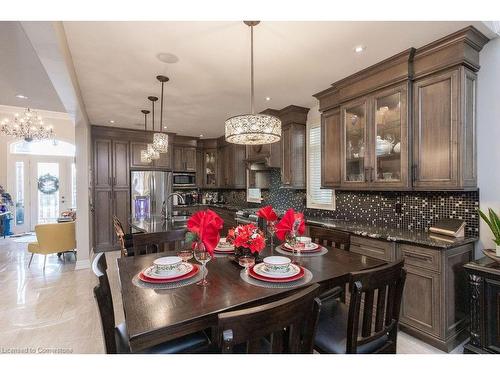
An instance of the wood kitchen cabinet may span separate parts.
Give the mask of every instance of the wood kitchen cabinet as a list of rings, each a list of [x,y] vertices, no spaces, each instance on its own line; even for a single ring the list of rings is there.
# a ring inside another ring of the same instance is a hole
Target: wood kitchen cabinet
[[[244,145],[226,143],[222,136],[219,140],[219,146],[217,150],[217,171],[218,187],[222,188],[243,189],[246,187],[246,165],[245,161],[246,155],[246,149]]]
[[[174,171],[183,171],[196,172],[196,158],[197,152],[196,147],[188,147],[174,146],[173,149],[174,167]]]
[[[464,190],[477,188],[476,163],[476,126],[475,122],[476,74],[479,69],[479,52],[489,39],[471,26],[418,49],[411,48],[361,71],[332,84],[329,88],[313,96],[319,100],[322,117],[322,186],[326,188],[361,190]]]

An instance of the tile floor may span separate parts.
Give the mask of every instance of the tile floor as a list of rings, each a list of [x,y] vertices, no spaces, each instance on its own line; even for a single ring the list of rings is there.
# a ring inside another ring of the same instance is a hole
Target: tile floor
[[[43,270],[43,256],[35,255],[31,268],[27,268],[30,255],[27,251],[27,244],[14,242],[9,239],[0,239],[0,353],[14,349],[38,351],[49,349],[60,349],[65,352],[78,353],[104,353],[100,323],[92,289],[96,281],[90,269],[75,270],[75,260],[70,254],[65,263],[55,255],[48,256],[45,272]],[[113,293],[116,321],[124,321],[115,259],[119,256],[119,252],[107,253],[108,265],[108,273]],[[442,352],[404,333],[400,333],[398,339],[398,353],[415,354],[430,354]],[[462,353],[462,346],[458,346],[452,353]]]

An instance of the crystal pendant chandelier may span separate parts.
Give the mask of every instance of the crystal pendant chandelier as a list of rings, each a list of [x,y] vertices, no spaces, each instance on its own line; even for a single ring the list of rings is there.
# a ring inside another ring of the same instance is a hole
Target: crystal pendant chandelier
[[[229,118],[225,122],[225,138],[227,142],[246,145],[253,145],[268,144],[278,142],[281,138],[281,120],[275,116],[264,114],[255,114],[254,97],[254,74],[253,51],[253,27],[259,24],[260,21],[244,21],[245,24],[250,27],[251,31],[251,114],[247,114],[239,115]]]
[[[152,159],[148,149],[143,149],[145,150],[141,150],[140,155],[140,159],[142,163],[151,163]],[[147,135],[147,115],[151,112],[148,110],[141,110],[141,111],[144,115],[144,130]]]
[[[160,153],[154,148],[154,144],[153,143],[149,143],[148,145],[147,143],[147,150],[152,160],[158,160],[160,157]],[[158,99],[158,97],[153,96],[149,96],[148,98],[152,103],[152,129],[154,133],[155,127],[155,120],[154,122],[155,116],[155,109],[154,107],[155,103]]]
[[[169,81],[168,77],[160,75],[156,77],[161,84],[161,90],[160,113],[160,132],[154,134],[153,139],[153,149],[160,153],[168,153],[168,134],[164,133],[163,122],[163,107],[164,87],[164,83]]]
[[[37,114],[37,112],[31,110],[27,107],[22,116],[15,114],[13,122],[5,118],[0,124],[0,132],[6,135],[22,139],[27,142],[35,140],[55,139],[55,134],[51,126],[45,126],[42,117]]]

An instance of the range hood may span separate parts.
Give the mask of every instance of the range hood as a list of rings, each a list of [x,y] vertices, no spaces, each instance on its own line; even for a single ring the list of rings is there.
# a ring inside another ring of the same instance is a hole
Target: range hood
[[[253,158],[247,158],[245,161],[247,169],[253,171],[261,171],[270,170],[272,167],[270,161],[270,157],[266,156],[257,156]]]

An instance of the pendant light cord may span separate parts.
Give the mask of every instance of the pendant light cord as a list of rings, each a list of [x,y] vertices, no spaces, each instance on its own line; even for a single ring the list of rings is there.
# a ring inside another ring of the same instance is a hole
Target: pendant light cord
[[[160,106],[161,104],[160,115],[160,133],[163,133],[163,125],[162,121],[163,113],[163,105],[164,87],[164,82],[162,82],[161,85],[161,101]]]
[[[155,112],[154,107],[154,103],[155,103],[152,99],[152,129],[153,133],[155,129],[155,125],[154,118],[155,120],[154,114]]]
[[[254,97],[254,64],[253,45],[253,26],[251,26],[251,75],[251,112],[253,116],[255,114]]]

